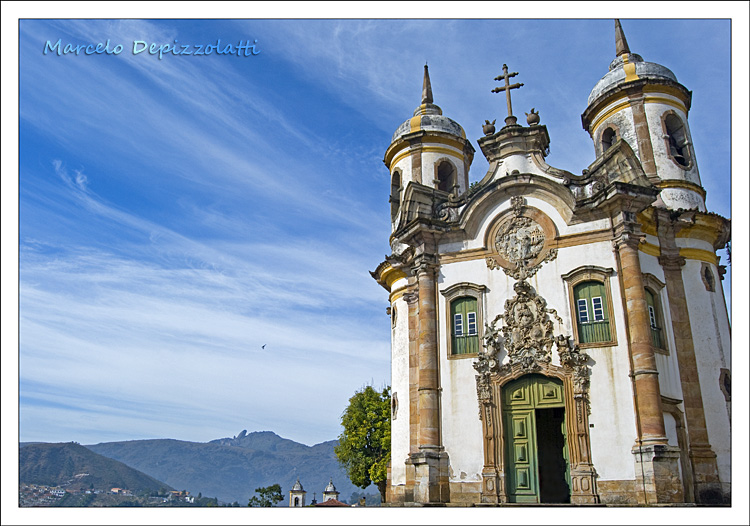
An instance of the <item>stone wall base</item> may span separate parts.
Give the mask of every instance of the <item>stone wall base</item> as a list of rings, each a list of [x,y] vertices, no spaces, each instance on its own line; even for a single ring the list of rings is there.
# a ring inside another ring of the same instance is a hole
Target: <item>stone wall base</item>
[[[652,445],[634,446],[632,452],[634,456],[636,477],[634,489],[638,504],[643,505],[667,503],[677,503],[684,502],[684,492],[679,470],[679,461],[680,451],[679,447],[659,444]]]
[[[481,495],[482,483],[477,481],[478,482],[450,482],[450,499],[451,504],[462,505],[472,505],[481,501]]]
[[[451,501],[449,477],[449,463],[447,453],[441,448],[427,449],[411,454],[406,461],[408,471],[413,468],[414,484],[411,499],[408,491],[404,491],[404,502],[411,502],[423,504],[432,504],[447,503]]]
[[[638,504],[636,493],[635,480],[597,480],[597,489],[601,504],[618,505],[634,505]]]

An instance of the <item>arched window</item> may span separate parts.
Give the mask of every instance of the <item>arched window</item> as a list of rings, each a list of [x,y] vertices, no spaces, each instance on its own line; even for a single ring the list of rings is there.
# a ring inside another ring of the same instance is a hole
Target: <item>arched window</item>
[[[452,192],[456,180],[455,173],[455,169],[451,163],[447,161],[441,161],[437,168],[437,177],[438,189],[447,192]]]
[[[608,126],[603,132],[601,136],[602,153],[606,152],[617,140],[617,135],[614,129]]]
[[[652,344],[658,349],[665,349],[664,340],[662,332],[662,318],[657,297],[650,289],[646,288],[645,291],[648,308],[649,320],[651,330]]]
[[[669,155],[677,164],[683,167],[688,167],[690,163],[689,145],[686,130],[681,119],[676,114],[669,112],[663,118],[663,122]]]
[[[395,170],[392,175],[391,182],[390,205],[391,203],[391,218],[392,222],[395,221],[400,205],[401,181],[401,174],[399,170]]]
[[[294,501],[294,505],[295,507],[299,507],[300,505],[300,501],[299,497],[295,497]]]
[[[609,319],[609,309],[606,290],[603,282],[595,281],[586,281],[574,287],[574,298],[576,310],[579,343],[610,342],[611,338]]]
[[[452,354],[473,354],[478,352],[479,348],[479,341],[477,300],[473,297],[463,297],[455,299],[451,303],[451,316],[452,324],[451,331],[452,345],[451,344]]]

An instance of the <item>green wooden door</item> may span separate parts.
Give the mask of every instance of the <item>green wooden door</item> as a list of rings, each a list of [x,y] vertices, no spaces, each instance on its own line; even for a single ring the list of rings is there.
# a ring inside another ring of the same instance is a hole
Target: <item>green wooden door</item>
[[[554,502],[565,501],[564,495],[569,493],[569,472],[564,420],[560,415],[564,414],[563,384],[557,380],[539,375],[528,375],[512,382],[503,387],[503,419],[506,449],[506,490],[510,502],[547,502],[550,497]],[[550,436],[550,425],[561,426],[562,436],[558,431],[555,437]],[[556,420],[550,420],[550,409],[555,409],[559,414]],[[545,464],[540,466],[540,446],[545,454],[541,456]],[[549,484],[555,484],[555,491],[550,491]],[[550,461],[550,454],[557,457]],[[541,489],[540,483],[548,485]],[[544,479],[540,481],[540,472]],[[550,453],[550,448],[556,452]],[[550,444],[551,439],[556,443]],[[537,422],[538,417],[543,419]]]

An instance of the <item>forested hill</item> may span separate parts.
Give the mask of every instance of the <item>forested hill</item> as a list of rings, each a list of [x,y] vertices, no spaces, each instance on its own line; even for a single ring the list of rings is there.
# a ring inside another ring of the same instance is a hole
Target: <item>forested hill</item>
[[[285,439],[270,431],[249,433],[245,431],[234,437],[217,439],[207,443],[201,443],[164,439],[112,442],[86,446],[94,452],[115,459],[158,479],[180,490],[188,490],[193,495],[214,496],[226,503],[238,502],[244,506],[257,488],[279,483],[285,500],[279,506],[288,505],[288,492],[298,477],[307,493],[307,502],[311,501],[315,492],[318,501],[322,501],[322,492],[332,478],[342,500],[348,500],[353,492],[363,492],[350,482],[344,470],[340,467],[333,451],[337,441],[329,441],[309,446]],[[375,494],[378,490],[372,486],[367,491]]]
[[[109,490],[114,487],[128,489],[135,493],[172,489],[168,485],[118,461],[96,453],[76,443],[30,443],[21,446],[19,452],[19,482],[23,483],[54,486],[64,486],[71,489],[77,487]]]

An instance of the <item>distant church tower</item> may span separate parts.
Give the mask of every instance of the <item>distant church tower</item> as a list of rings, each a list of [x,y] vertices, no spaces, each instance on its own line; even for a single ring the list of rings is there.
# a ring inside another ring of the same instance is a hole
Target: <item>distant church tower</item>
[[[707,211],[688,123],[691,94],[668,69],[630,52],[620,21],[615,22],[616,58],[591,93],[581,121],[594,142],[595,160],[579,176],[546,164],[551,137],[533,109],[523,127],[512,113],[511,92],[522,87],[504,64],[496,92],[502,94],[509,113],[499,131],[488,121],[478,145],[489,163],[487,174],[476,185],[468,186],[468,172],[475,152],[462,128],[434,104],[428,69],[425,65],[421,105],[395,132],[383,160],[390,173],[391,253],[371,274],[389,293],[392,328],[392,442],[386,501],[396,504],[604,503],[635,504],[728,502],[731,494],[731,335],[716,252],[729,241],[730,220]]]
[[[298,478],[296,482],[293,486],[289,493],[289,507],[305,507],[305,498],[306,492],[303,488]]]
[[[338,500],[339,494],[334,485],[331,478],[329,483],[326,487],[324,491],[324,498],[323,502],[331,500]]]

